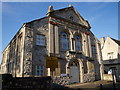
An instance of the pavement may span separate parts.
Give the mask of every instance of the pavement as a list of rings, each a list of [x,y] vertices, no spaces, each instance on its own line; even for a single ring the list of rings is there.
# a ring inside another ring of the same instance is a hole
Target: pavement
[[[83,83],[77,83],[63,86],[58,85],[60,86],[53,86],[53,90],[120,90],[120,82],[118,82],[114,84],[113,83],[112,81],[93,81],[95,82]]]

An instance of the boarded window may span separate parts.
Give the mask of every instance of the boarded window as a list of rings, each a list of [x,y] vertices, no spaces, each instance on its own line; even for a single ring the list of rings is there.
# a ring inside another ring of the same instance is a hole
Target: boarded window
[[[36,35],[36,45],[45,46],[45,36],[41,35]]]

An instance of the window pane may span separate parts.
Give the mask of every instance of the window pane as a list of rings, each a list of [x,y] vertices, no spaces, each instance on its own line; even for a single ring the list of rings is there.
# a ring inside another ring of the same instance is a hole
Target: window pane
[[[41,35],[36,35],[36,45],[45,46],[45,36]]]
[[[43,67],[44,66],[36,66],[36,75],[43,75],[43,71],[44,73],[43,69],[44,70]]]
[[[69,49],[69,38],[67,34],[63,32],[61,35],[61,41],[62,49],[66,50]]]
[[[77,36],[75,36],[75,47],[77,51],[82,50],[82,41],[81,37]]]

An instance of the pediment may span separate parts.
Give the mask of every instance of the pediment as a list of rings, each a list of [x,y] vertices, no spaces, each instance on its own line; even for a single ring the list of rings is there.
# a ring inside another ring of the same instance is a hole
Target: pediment
[[[75,22],[79,24],[83,25],[87,27],[90,27],[88,22],[85,20],[83,18],[74,8],[75,7],[67,7],[69,8],[58,9],[60,10],[55,10],[51,12],[50,13],[54,15],[68,20],[72,22]]]

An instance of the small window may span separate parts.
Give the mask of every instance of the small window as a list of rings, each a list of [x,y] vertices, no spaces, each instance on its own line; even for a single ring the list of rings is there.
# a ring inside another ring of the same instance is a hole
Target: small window
[[[36,74],[37,76],[45,74],[44,73],[44,67],[42,66],[36,66]]]
[[[70,16],[70,20],[73,21],[73,16]]]
[[[43,46],[45,46],[45,36],[41,35],[36,35],[36,45]]]
[[[108,57],[108,59],[113,59],[113,56],[114,52],[109,52],[111,53],[107,53]]]

